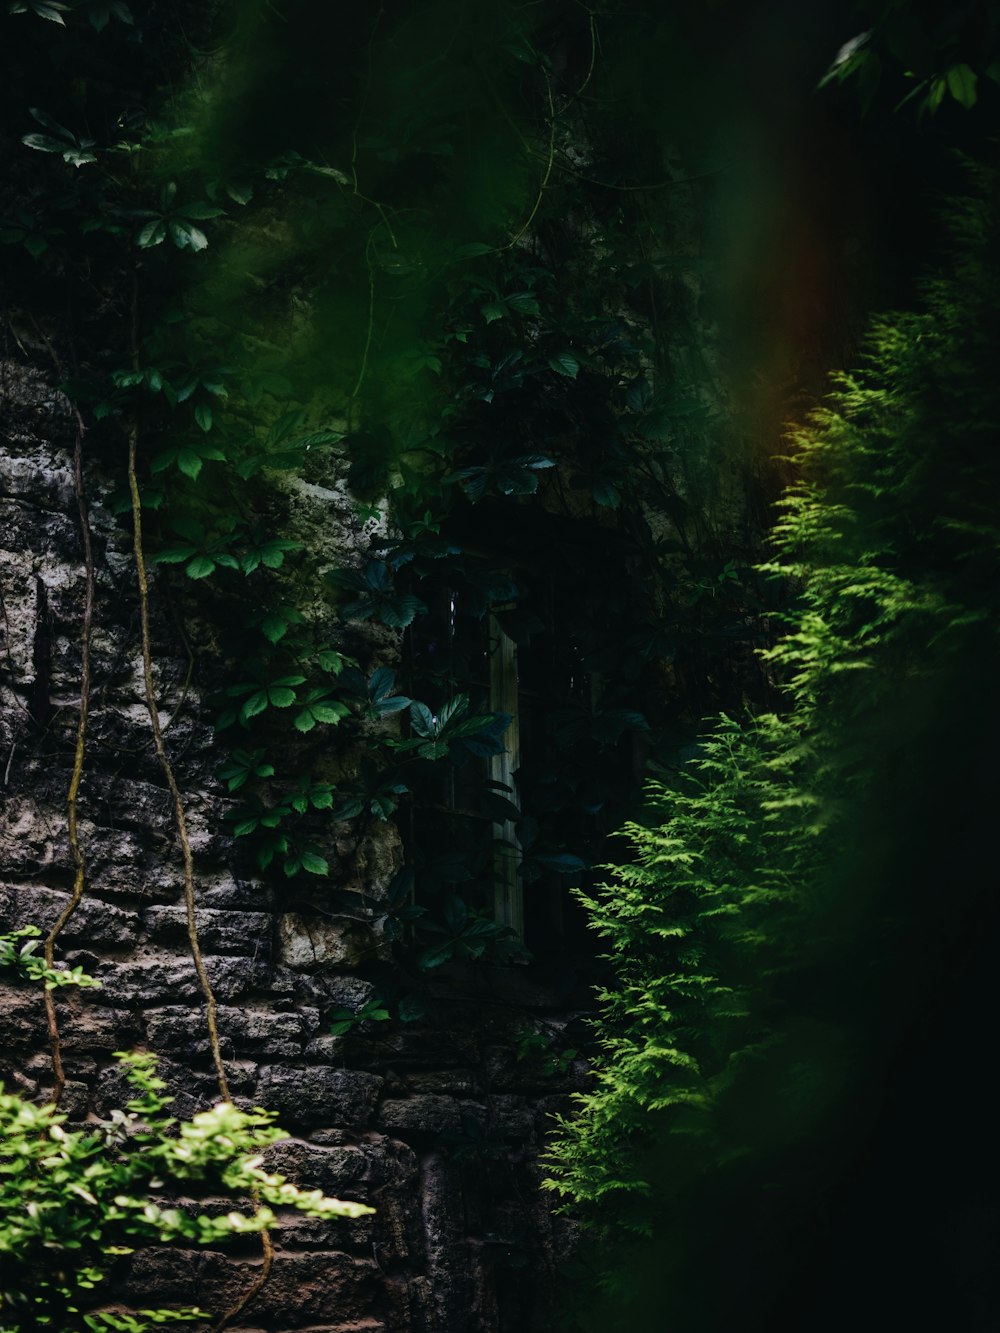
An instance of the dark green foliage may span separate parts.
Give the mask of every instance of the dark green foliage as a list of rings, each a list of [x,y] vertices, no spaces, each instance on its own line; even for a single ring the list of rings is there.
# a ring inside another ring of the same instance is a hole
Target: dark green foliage
[[[676,1330],[722,1327],[840,1329],[863,1289],[870,1327],[920,1317],[986,1328],[977,1289],[947,1257],[949,1209],[977,1218],[985,1203],[977,1182],[990,1136],[983,1115],[929,1090],[938,1043],[956,1041],[968,1059],[987,1037],[980,1017],[966,1007],[986,976],[981,932],[991,915],[993,770],[998,733],[995,686],[1000,579],[1000,384],[993,370],[1000,326],[999,190],[995,171],[970,170],[976,193],[949,208],[955,258],[949,272],[927,284],[925,310],[878,320],[859,371],[838,377],[827,403],[794,438],[797,476],[782,502],[773,561],[764,568],[801,590],[770,658],[784,679],[789,713],[739,725],[726,719],[702,740],[698,756],[674,782],[653,787],[648,817],[625,828],[632,856],[602,891],[582,896],[596,930],[607,942],[616,980],[603,991],[595,1085],[555,1135],[549,1181],[610,1238],[622,1226],[652,1240],[598,1259],[609,1300],[578,1317],[580,1328],[630,1328],[653,1315]],[[920,1173],[958,1150],[965,1176],[950,1171],[942,1212],[923,1192]],[[917,1298],[897,1286],[916,1256],[942,1267]]]
[[[983,95],[992,110],[996,110],[1000,77],[1000,15],[992,0],[978,0],[958,6],[926,5],[913,0],[858,0],[856,8],[865,28],[843,44],[820,86],[848,81],[855,82],[863,106],[868,110],[884,87],[897,102],[897,110],[908,106],[920,116],[933,115],[950,102],[967,111],[974,109]]]
[[[16,79],[4,94],[15,118],[36,106],[45,143],[15,141],[12,162],[33,211],[14,209],[0,237],[37,258],[39,279],[68,285],[87,349],[64,385],[93,427],[88,446],[117,459],[121,431],[137,430],[150,560],[184,574],[217,616],[229,666],[217,669],[218,731],[239,749],[223,778],[248,798],[234,820],[262,866],[326,875],[334,821],[384,820],[404,802],[414,862],[428,843],[457,834],[440,813],[462,787],[478,822],[459,831],[469,872],[460,900],[470,914],[491,910],[496,800],[474,774],[504,746],[505,714],[491,710],[480,664],[491,614],[529,655],[536,736],[516,793],[524,880],[545,892],[584,872],[638,792],[640,734],[660,759],[688,739],[696,715],[739,695],[731,643],[754,636],[746,614],[759,595],[746,572],[753,524],[740,531],[741,559],[724,560],[710,460],[727,453],[710,380],[678,346],[692,319],[678,276],[699,262],[663,251],[676,204],[657,182],[683,173],[672,141],[630,135],[640,104],[629,54],[647,39],[678,64],[673,35],[651,17],[613,6],[598,25],[571,3],[538,12],[491,1],[477,15],[446,0],[335,15],[322,3],[242,6],[202,15],[197,33],[164,5],[67,7],[64,25],[9,15],[25,69],[45,70],[30,94]],[[382,517],[359,564],[321,572],[287,533],[290,483],[354,497],[357,525]],[[323,781],[332,799],[298,808],[302,774],[287,771],[287,729],[320,740],[332,729],[369,752],[364,772]],[[374,683],[385,667],[349,664],[355,624],[408,633],[398,690]],[[106,77],[107,65],[136,71],[146,101]],[[660,703],[651,687],[669,658],[679,688]],[[330,643],[327,609],[316,615],[316,584],[341,619]],[[669,348],[649,311],[675,319]],[[429,903],[436,928],[449,931],[441,898]],[[364,724],[399,715],[381,734]],[[652,62],[639,82],[658,83]]]

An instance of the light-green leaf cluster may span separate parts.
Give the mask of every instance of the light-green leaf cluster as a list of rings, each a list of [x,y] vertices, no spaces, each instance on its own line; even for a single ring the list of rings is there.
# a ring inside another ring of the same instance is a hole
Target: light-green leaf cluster
[[[276,1210],[290,1208],[316,1218],[359,1217],[374,1211],[366,1205],[327,1197],[319,1190],[304,1190],[262,1167],[262,1150],[284,1136],[267,1111],[244,1111],[225,1101],[180,1123],[167,1114],[170,1099],[150,1054],[118,1055],[135,1095],[110,1123],[71,1130],[53,1105],[39,1106],[0,1091],[0,1329],[4,1333],[37,1328],[62,1333],[108,1328],[140,1333],[162,1322],[209,1318],[201,1311],[101,1311],[101,1286],[113,1261],[144,1244],[214,1245],[236,1235],[258,1232],[277,1224]],[[223,1215],[199,1210],[197,1199],[231,1198],[234,1207]],[[164,1201],[177,1193],[196,1202],[181,1209]]]

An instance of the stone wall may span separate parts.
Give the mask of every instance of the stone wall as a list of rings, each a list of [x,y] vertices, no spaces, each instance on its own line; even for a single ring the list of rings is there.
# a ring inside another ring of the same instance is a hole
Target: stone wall
[[[339,1004],[356,1008],[373,989],[362,974],[371,959],[391,956],[379,930],[378,901],[401,856],[392,824],[357,848],[333,845],[333,880],[365,906],[331,912],[326,885],[277,885],[247,873],[247,859],[225,834],[226,793],[214,773],[220,761],[199,689],[205,662],[190,664],[167,579],[153,577],[155,676],[167,743],[185,797],[196,870],[199,932],[218,1003],[223,1055],[236,1102],[273,1108],[293,1137],[271,1150],[271,1164],[297,1183],[375,1205],[375,1217],[326,1224],[294,1215],[275,1233],[276,1259],[271,1279],[239,1320],[244,1333],[287,1330],[455,1333],[552,1328],[551,1277],[571,1242],[570,1225],[552,1216],[539,1183],[538,1152],[550,1113],[566,1109],[581,1069],[547,1071],[544,1060],[524,1056],[525,1031],[558,1031],[566,1021],[555,993],[528,968],[469,967],[437,983],[439,1011],[433,1023],[371,1023],[349,1037],[330,1036],[328,1014]],[[144,700],[130,529],[110,511],[108,469],[87,468],[96,572],[91,722],[80,801],[80,841],[87,865],[86,897],[61,937],[62,957],[101,978],[104,989],[63,993],[58,1002],[68,1081],[62,1104],[74,1123],[107,1115],[128,1098],[112,1052],[132,1048],[155,1050],[183,1117],[215,1100],[201,994],[187,945],[180,862],[168,794],[153,750]],[[73,421],[69,407],[27,349],[23,362],[0,367],[0,578],[3,642],[0,658],[0,932],[23,923],[50,926],[68,899],[74,875],[65,817],[78,706],[84,573],[72,469]],[[118,1289],[135,1302],[194,1302],[218,1313],[236,1303],[261,1262],[255,1242],[223,1253],[148,1250],[123,1262]],[[53,1080],[38,989],[0,980],[0,1077],[9,1090],[44,1099]],[[321,521],[326,542],[350,541],[350,522],[334,491],[308,486],[293,496],[299,524]],[[196,657],[213,632],[208,625],[191,635]]]

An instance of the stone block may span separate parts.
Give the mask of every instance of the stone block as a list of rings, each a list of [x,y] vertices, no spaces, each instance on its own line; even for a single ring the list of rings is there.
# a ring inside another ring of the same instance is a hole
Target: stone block
[[[161,1056],[157,1071],[167,1084],[167,1093],[174,1098],[170,1113],[180,1119],[189,1119],[198,1112],[208,1109],[221,1099],[215,1078],[206,1057],[201,1072]],[[107,1118],[113,1109],[124,1107],[134,1094],[120,1063],[116,1063],[102,1070],[96,1081],[93,1097],[96,1114]],[[248,1109],[257,1099],[240,1094],[252,1094],[257,1085],[257,1065],[226,1060],[225,1070],[234,1100],[245,1103]],[[196,1021],[202,1021],[199,1014]]]
[[[249,911],[267,911],[271,906],[274,894],[270,885],[254,880],[238,880],[226,872],[209,879],[200,877],[198,887],[198,897],[200,905],[209,908]]]
[[[364,923],[351,918],[332,919],[289,912],[278,917],[279,960],[292,971],[315,972],[357,966],[375,952],[376,944],[371,928]]]
[[[124,900],[127,906],[157,898],[176,899],[181,891],[181,874],[172,857],[169,861],[158,860],[148,840],[135,831],[81,826],[81,841],[86,848],[89,891]],[[173,848],[163,834],[159,845],[162,853],[171,854]],[[114,735],[120,739],[120,731]]]
[[[362,840],[355,853],[355,864],[357,875],[367,897],[377,902],[384,902],[390,884],[403,865],[403,853],[400,835],[395,825],[388,822],[374,826]]]
[[[85,991],[68,1001],[58,997],[56,1006],[63,1045],[69,1052],[105,1052],[128,1049],[134,1046],[140,1037],[140,1028],[135,1014],[125,1009],[98,1007],[97,996],[103,996],[103,992]]]
[[[409,1090],[415,1093],[440,1094],[449,1096],[470,1097],[478,1091],[476,1078],[465,1070],[457,1069],[440,1071],[415,1071],[407,1074],[405,1080]]]
[[[326,1066],[314,1066],[302,1069],[272,1067],[264,1071],[258,1091],[261,1105],[278,1112],[281,1123],[286,1126],[296,1124],[305,1126],[342,1125],[361,1127],[368,1123],[383,1086],[383,1080],[376,1075]]]
[[[41,988],[37,984],[1,982],[0,987],[0,1012],[3,1016],[4,1046],[32,1046],[46,1041],[46,1018]]]
[[[185,1057],[210,1055],[209,1037],[204,1022],[198,1022],[196,1014],[189,1007],[167,1007],[147,1010],[144,1015],[147,1037],[150,1046],[156,1051],[168,1051],[174,1056]],[[234,1058],[234,1046],[231,1036],[220,1031],[220,1049],[224,1060]]]
[[[64,1113],[72,1120],[85,1120],[90,1104],[90,1090],[88,1084],[72,1080],[67,1080],[60,1099],[59,1110]]]
[[[30,554],[23,548],[19,550],[0,550],[0,581],[4,594],[4,682],[27,688],[34,681],[33,647],[35,640],[38,611],[38,587],[34,574],[34,563]]]
[[[9,456],[0,453],[0,487],[5,495],[22,499],[31,504],[58,512],[69,511],[74,502],[74,488],[72,468],[65,456],[57,461],[49,457],[42,466],[41,459]]]
[[[342,1323],[367,1319],[378,1298],[376,1265],[370,1260],[359,1259],[340,1252],[288,1253],[277,1251],[268,1282],[245,1310],[244,1318],[271,1327],[293,1329],[335,1316]],[[132,1258],[123,1295],[141,1306],[169,1303],[197,1304],[217,1315],[237,1303],[259,1273],[259,1261],[242,1261],[215,1251],[185,1251],[152,1247],[138,1251]]]
[[[268,913],[235,911],[198,907],[195,913],[196,926],[201,948],[207,953],[236,953],[250,955],[269,952],[272,918]],[[147,907],[143,913],[143,923],[152,940],[187,939],[187,913],[183,904]]]
[[[54,822],[42,803],[27,797],[15,796],[8,799],[4,809],[0,814],[0,861],[6,874],[11,876],[30,877],[50,870],[54,866],[68,865],[68,850],[63,845],[65,841],[63,826]]]
[[[193,962],[188,953],[178,953],[146,946],[126,959],[99,959],[91,970],[121,1002],[147,1008],[160,1004],[192,1001],[200,1005],[202,993]],[[204,959],[210,982],[218,1001],[233,1000],[251,992],[264,990],[268,988],[269,967],[266,958],[245,958],[208,954]]]
[[[331,1034],[322,1034],[311,1039],[307,1044],[304,1052],[306,1059],[319,1063],[331,1064],[335,1061],[343,1059],[346,1042],[346,1036],[335,1036]]]
[[[500,1094],[489,1097],[486,1111],[488,1132],[509,1140],[528,1141],[534,1136],[536,1118],[534,1108],[525,1097],[508,1094]]]
[[[484,1109],[478,1102],[460,1101],[450,1097],[428,1094],[422,1094],[403,1099],[385,1099],[379,1108],[378,1125],[382,1129],[405,1138],[431,1138],[458,1132],[471,1121],[480,1125],[484,1118]]]
[[[320,1188],[327,1194],[338,1196],[345,1190],[354,1192],[362,1188],[370,1176],[370,1157],[358,1146],[325,1147],[292,1138],[272,1145],[265,1151],[265,1166],[268,1171],[278,1173],[291,1182],[303,1188]]]
[[[269,1281],[248,1308],[247,1315],[264,1319],[317,1323],[335,1316],[339,1324],[370,1318],[373,1306],[379,1305],[380,1273],[371,1258],[359,1259],[336,1251],[316,1254],[277,1253]]]
[[[409,1078],[411,1072],[424,1071],[438,1072],[453,1069],[465,1070],[479,1065],[479,1034],[468,1028],[436,1029],[424,1028],[414,1024],[405,1024],[388,1031],[380,1031],[377,1049],[357,1043],[351,1057],[364,1068],[369,1062],[390,1067]],[[379,1024],[380,1029],[391,1029],[393,1024]]]
[[[110,947],[127,947],[135,941],[139,926],[138,912],[125,909],[85,894],[59,936],[62,948],[76,944],[85,944],[93,948]],[[0,921],[9,921],[19,924],[34,924],[44,931],[49,930],[70,900],[70,893],[30,884],[0,887]]]
[[[218,1011],[219,1032],[231,1038],[237,1054],[271,1057],[296,1057],[300,1055],[305,1037],[305,1026],[301,1015],[293,1012],[277,1013],[264,1010],[220,1007]]]

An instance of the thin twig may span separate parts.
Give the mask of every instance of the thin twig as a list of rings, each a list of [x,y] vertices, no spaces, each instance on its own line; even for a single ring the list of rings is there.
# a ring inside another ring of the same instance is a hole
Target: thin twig
[[[263,1261],[260,1273],[235,1306],[225,1313],[213,1327],[210,1333],[218,1333],[243,1311],[264,1286],[269,1278],[274,1258],[273,1242],[268,1231],[264,1230],[260,1232],[263,1255]]]
[[[589,16],[589,30],[591,45],[591,49],[589,65],[586,75],[582,83],[570,97],[570,102],[576,101],[583,93],[591,81],[595,68],[598,42],[596,17],[593,11],[586,10]],[[586,9],[585,5],[581,7]]]
[[[165,745],[157,707],[152,672],[148,582],[142,544],[141,505],[137,481],[136,462],[138,427],[133,418],[128,435],[128,477],[132,502],[134,550],[139,593],[143,670],[146,701],[156,753],[171,795],[183,863],[183,880],[189,942],[194,963],[206,1004],[206,1014],[211,1050],[220,1092],[224,1100],[230,1101],[228,1084],[222,1060],[217,1025],[215,997],[207,973],[197,934],[193,858],[187,827],[184,803]]]
[[[146,703],[157,757],[171,796],[178,839],[182,854],[184,895],[190,951],[204,998],[210,1048],[220,1094],[225,1101],[231,1101],[227,1078],[223,1064],[217,1022],[217,1004],[204,961],[197,932],[193,855],[187,828],[185,806],[165,744],[157,705],[153,679],[148,580],[142,538],[142,509],[137,474],[138,421],[133,415],[128,426],[128,456],[127,469],[133,524],[133,547],[139,599],[141,649]],[[131,347],[133,366],[138,366],[138,299],[137,276],[133,271],[131,326]]]
[[[370,234],[366,248],[366,259],[368,267],[369,283],[369,305],[366,338],[358,378],[351,392],[348,402],[348,414],[349,428],[353,428],[353,408],[366,377],[369,356],[373,335],[375,308],[375,273],[370,252],[373,238]]]
[[[133,541],[139,601],[144,687],[155,750],[172,798],[177,833],[182,853],[184,894],[190,951],[204,999],[210,1048],[220,1094],[227,1103],[231,1098],[221,1053],[217,1021],[217,1003],[205,965],[197,932],[193,855],[187,829],[185,806],[166,748],[156,702],[153,680],[148,583],[142,538],[141,500],[137,476],[138,423],[134,416],[130,423],[128,437],[128,479],[133,521]],[[212,1333],[222,1329],[259,1293],[269,1278],[274,1258],[273,1244],[266,1228],[260,1233],[263,1258],[262,1269],[239,1302],[218,1321]],[[138,360],[138,306],[136,277],[133,273],[132,314],[132,356],[134,366]]]
[[[531,226],[539,209],[552,172],[555,159],[556,120],[551,80],[546,72],[546,84],[549,108],[550,122],[550,137],[548,159],[535,202],[525,222],[516,235],[503,249],[508,250],[513,249],[519,242]]]
[[[76,437],[74,449],[74,481],[85,566],[85,595],[81,634],[81,675],[74,762],[67,794],[67,814],[68,838],[74,865],[74,881],[70,899],[48,933],[43,948],[46,965],[53,969],[56,941],[82,900],[85,890],[86,866],[79,840],[78,815],[78,797],[84,768],[91,682],[91,643],[95,588],[95,576],[88,508],[83,485],[82,460],[85,428],[79,409],[74,407],[76,422]],[[44,999],[53,1066],[52,1104],[57,1104],[65,1087],[66,1079],[53,991],[45,989]]]
[[[83,899],[86,881],[86,865],[79,839],[78,798],[84,768],[91,688],[91,648],[95,587],[95,573],[89,515],[83,481],[83,445],[86,429],[78,406],[72,405],[76,426],[73,460],[74,485],[84,558],[85,580],[84,608],[81,626],[81,673],[74,760],[66,799],[68,840],[74,865],[74,880],[70,898],[44,940],[43,954],[47,967],[54,968],[56,942]],[[53,1070],[52,1104],[57,1105],[65,1088],[66,1079],[59,1026],[53,990],[45,989],[43,993]],[[57,375],[61,378],[63,373],[60,358],[48,336],[36,321],[31,320],[47,348]]]
[[[137,480],[136,461],[138,433],[138,422],[133,417],[128,431],[128,479],[132,505],[134,554],[139,595],[142,661],[146,703],[157,757],[172,799],[176,828],[182,854],[184,895],[187,914],[187,932],[193,961],[205,1001],[210,1047],[220,1093],[225,1102],[231,1100],[218,1036],[216,999],[206,969],[197,933],[193,856],[188,832],[184,803],[166,748],[157,706],[152,671],[152,661],[148,582],[142,540],[141,502]]]

